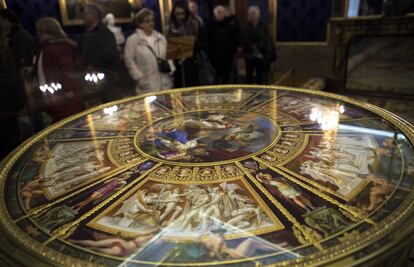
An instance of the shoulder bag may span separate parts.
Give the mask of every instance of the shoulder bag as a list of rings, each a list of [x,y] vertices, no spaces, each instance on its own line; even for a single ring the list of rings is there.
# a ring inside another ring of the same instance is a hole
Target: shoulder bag
[[[159,71],[163,73],[170,73],[171,71],[171,69],[168,60],[159,58],[155,53],[151,46],[147,45],[146,45],[148,48],[152,53],[156,59]]]

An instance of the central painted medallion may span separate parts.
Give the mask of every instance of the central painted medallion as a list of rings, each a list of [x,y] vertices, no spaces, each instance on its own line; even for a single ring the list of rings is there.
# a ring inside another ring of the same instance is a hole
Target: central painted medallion
[[[209,163],[228,161],[245,158],[261,152],[266,148],[275,143],[280,135],[280,130],[271,120],[264,116],[256,113],[229,110],[204,111],[190,112],[178,114],[156,121],[137,133],[135,140],[135,144],[140,152],[157,160],[180,163],[192,163],[196,164]]]

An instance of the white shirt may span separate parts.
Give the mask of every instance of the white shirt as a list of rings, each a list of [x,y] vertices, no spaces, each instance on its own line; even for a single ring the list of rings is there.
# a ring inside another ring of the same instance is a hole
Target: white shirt
[[[144,33],[143,35],[142,35],[145,40],[149,46],[153,48],[154,52],[156,50],[155,47],[155,36],[154,32],[150,35],[148,35]]]
[[[42,85],[44,85],[46,82],[43,67],[43,52],[40,52],[38,63],[37,69],[38,77],[39,86]]]

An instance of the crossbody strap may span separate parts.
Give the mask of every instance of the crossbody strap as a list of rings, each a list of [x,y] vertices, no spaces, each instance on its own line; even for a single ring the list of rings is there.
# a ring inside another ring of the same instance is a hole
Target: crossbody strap
[[[156,59],[158,61],[159,58],[157,56],[155,52],[152,48],[152,47],[146,44],[144,45],[149,49]]]

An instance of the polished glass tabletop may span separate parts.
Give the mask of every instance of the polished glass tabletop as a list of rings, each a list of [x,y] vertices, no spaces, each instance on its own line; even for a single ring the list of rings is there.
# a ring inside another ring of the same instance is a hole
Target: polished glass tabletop
[[[54,265],[89,264],[117,266],[125,262],[129,266],[243,266],[303,264],[337,264],[365,262],[406,241],[413,231],[414,139],[414,128],[402,119],[381,108],[341,96],[320,92],[280,87],[230,85],[180,89],[129,98],[97,107],[59,122],[26,141],[3,161],[1,167],[1,183],[0,228],[3,234],[0,242],[8,257],[25,265],[45,263]]]

